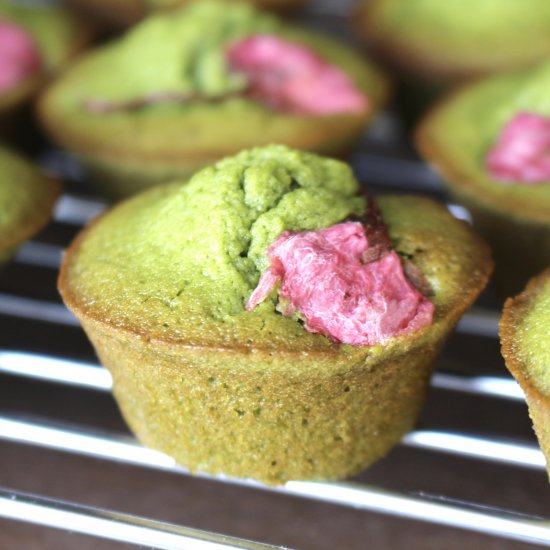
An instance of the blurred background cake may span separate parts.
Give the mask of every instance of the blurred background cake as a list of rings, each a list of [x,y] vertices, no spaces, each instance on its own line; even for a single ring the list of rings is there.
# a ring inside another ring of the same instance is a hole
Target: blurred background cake
[[[417,142],[420,152],[441,174],[452,195],[468,207],[480,232],[485,235],[494,251],[496,263],[495,281],[504,296],[510,296],[522,289],[528,279],[550,265],[550,104],[547,93],[550,82],[550,64],[546,63],[535,68],[509,74],[492,76],[470,85],[442,100],[421,124],[417,136]]]
[[[528,4],[510,0],[463,0],[459,2],[448,2],[437,0],[363,0],[354,21],[371,47],[400,71],[431,83],[447,85],[454,82],[495,72],[507,71],[530,65],[546,59],[550,53],[550,6],[546,0],[529,0]]]
[[[441,92],[459,83],[490,74],[520,69],[545,60],[550,54],[550,4],[545,0],[529,0],[527,4],[513,0],[463,0],[459,2],[440,0],[360,0],[353,24],[370,49],[399,76],[400,85],[397,90],[398,100],[397,108],[409,125],[414,125],[421,114]]]
[[[351,147],[388,95],[388,81],[376,68],[350,49],[329,38],[291,26],[246,4],[229,4],[207,0],[195,3],[176,12],[151,16],[120,39],[87,55],[74,65],[49,89],[40,102],[40,117],[49,134],[62,146],[75,153],[87,166],[91,177],[105,193],[114,196],[128,195],[154,183],[176,177],[187,177],[202,166],[247,147],[277,143],[330,154],[343,153]]]
[[[0,117],[3,117],[33,96],[47,77],[55,73],[73,56],[89,43],[93,32],[91,26],[65,10],[60,5],[16,2],[1,0],[0,5]]]
[[[0,150],[0,264],[4,264],[13,254],[21,243],[35,234],[50,220],[55,202],[60,192],[60,187],[58,183],[41,173],[28,162],[3,147]]]

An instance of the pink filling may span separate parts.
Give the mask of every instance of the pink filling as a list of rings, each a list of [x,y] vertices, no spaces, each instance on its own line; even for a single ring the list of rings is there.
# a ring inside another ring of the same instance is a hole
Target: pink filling
[[[327,63],[306,47],[267,35],[259,35],[244,39],[230,46],[227,52],[228,61],[233,70],[243,73],[248,78],[249,86],[248,94],[278,110],[307,115],[327,115],[346,112],[359,112],[365,110],[368,105],[367,98],[355,86],[348,76],[340,69]]]
[[[522,112],[517,114],[506,123],[496,143],[487,156],[486,162],[489,173],[495,180],[518,182],[528,184],[534,184],[550,180],[550,118],[538,114]]]
[[[297,233],[284,232],[267,250],[271,265],[263,273],[257,286],[246,305],[246,310],[252,310],[268,296],[277,283],[281,283],[279,294],[283,314],[289,316],[298,311],[308,331],[323,334],[334,341],[355,345],[373,345],[400,334],[409,333],[430,324],[433,318],[434,306],[410,284],[403,271],[400,259],[394,251],[389,252],[379,260],[364,264],[360,259],[369,246],[362,223],[346,222],[322,230]]]
[[[29,76],[39,71],[42,66],[42,61],[40,53],[32,38],[20,27],[12,23],[5,20],[0,20],[0,92],[5,91],[17,85],[23,81]]]

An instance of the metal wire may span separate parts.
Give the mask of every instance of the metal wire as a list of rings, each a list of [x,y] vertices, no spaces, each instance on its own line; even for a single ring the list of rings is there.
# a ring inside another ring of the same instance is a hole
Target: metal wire
[[[174,460],[161,453],[142,447],[131,437],[99,431],[91,431],[82,427],[72,427],[64,426],[59,423],[43,423],[0,416],[0,438],[14,442],[41,446],[56,450],[65,451],[151,467],[174,468]],[[404,445],[420,449],[448,453],[503,464],[520,466],[543,471],[545,467],[545,461],[541,451],[536,447],[523,443],[484,438],[472,435],[435,431],[419,430],[407,434],[402,441]]]
[[[96,364],[87,363],[18,351],[0,350],[0,373],[26,377],[46,381],[105,391],[110,391],[112,382],[110,373]],[[436,388],[472,394],[522,401],[525,397],[514,379],[485,376],[470,376],[438,372],[432,376],[431,385]]]
[[[79,326],[79,323],[72,313],[59,303],[49,302],[32,298],[25,297],[7,294],[0,292],[0,315],[16,317],[35,321],[39,321],[61,325],[70,326]]]
[[[263,550],[276,549],[283,550],[282,546],[274,546],[236,538],[134,516],[44,497],[0,488],[0,517],[65,530],[69,525],[71,531],[105,539],[147,546],[165,550],[220,550],[224,549],[245,550]]]
[[[540,518],[531,518],[487,507],[480,507],[427,495],[407,495],[355,483],[330,483],[291,481],[280,487],[266,486],[251,480],[241,480],[219,476],[215,477],[204,474],[197,474],[207,478],[263,490],[277,492],[374,512],[384,513],[417,520],[445,525],[537,544],[550,545],[550,521]],[[173,459],[153,450],[142,447],[130,438],[96,433],[87,433],[82,429],[72,430],[5,418],[0,418],[0,438],[19,443],[37,445],[58,450],[182,474],[189,474],[186,470],[176,465]],[[493,449],[488,453],[489,442],[483,442],[484,452],[476,458],[506,461],[506,455],[513,446],[493,444]],[[522,466],[544,468],[544,461],[539,450],[525,448],[522,456],[516,458],[523,461]],[[434,442],[437,435],[432,433],[409,436],[409,441],[415,445],[428,437]],[[454,445],[467,443],[475,448],[478,443],[474,438],[463,438]],[[448,433],[442,435],[447,438],[452,438]]]

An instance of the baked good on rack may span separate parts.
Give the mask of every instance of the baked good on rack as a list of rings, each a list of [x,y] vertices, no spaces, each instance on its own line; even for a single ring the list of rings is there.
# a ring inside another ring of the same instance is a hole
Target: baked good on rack
[[[550,476],[550,268],[529,281],[525,290],[517,296],[506,301],[500,325],[500,331],[502,350],[507,367],[520,385],[525,394],[530,416],[541,447],[546,458]]]
[[[130,427],[144,444],[165,452],[191,470],[255,479],[274,484],[291,479],[333,479],[353,475],[387,453],[414,424],[422,405],[436,355],[459,318],[483,288],[492,269],[488,248],[464,222],[454,219],[444,208],[425,198],[388,196],[379,199],[381,216],[362,193],[347,164],[280,146],[248,150],[200,171],[190,181],[156,187],[115,207],[81,233],[67,252],[58,281],[64,301],[79,318],[101,360],[113,375],[115,397]]]
[[[82,22],[61,8],[52,4],[45,5],[29,4],[5,0],[0,3],[0,116],[12,111],[34,95],[46,77],[58,69],[91,38],[91,29]]]
[[[3,147],[0,150],[0,265],[4,264],[12,255],[21,243],[39,231],[51,218],[53,207],[60,192],[60,187],[58,183],[42,174],[28,162]]]
[[[435,0],[361,0],[359,11],[353,21],[374,50],[404,73],[434,84],[446,84],[494,72],[514,70],[547,59],[550,53],[550,4],[545,0],[530,0],[528,5],[516,0],[462,0],[458,2]]]
[[[550,64],[546,63],[536,68],[499,76],[493,76],[470,85],[445,99],[431,111],[421,125],[417,134],[417,144],[421,153],[439,171],[452,194],[472,211],[474,223],[488,240],[494,251],[496,263],[495,281],[505,295],[510,296],[522,289],[529,278],[550,265],[550,159],[548,152],[550,145],[550,105],[547,92],[550,81]]]
[[[81,9],[109,25],[117,27],[125,27],[135,23],[152,12],[162,9],[172,9],[189,4],[191,0],[68,0],[69,4]],[[287,12],[302,6],[308,0],[223,0],[229,4],[239,1],[252,3],[258,7],[280,12]]]
[[[176,12],[152,16],[119,40],[86,56],[51,87],[40,102],[40,116],[46,128],[56,141],[78,155],[86,164],[95,183],[112,196],[128,195],[154,183],[176,177],[187,177],[200,167],[244,148],[276,142],[325,153],[337,153],[348,149],[386,98],[388,82],[379,72],[351,50],[329,39],[290,26],[271,15],[264,14],[245,4],[233,4],[204,0]]]
[[[42,66],[42,60],[40,52],[32,37],[20,26],[4,19],[0,19],[0,92],[4,97],[20,87],[24,86],[38,74],[40,73]]]

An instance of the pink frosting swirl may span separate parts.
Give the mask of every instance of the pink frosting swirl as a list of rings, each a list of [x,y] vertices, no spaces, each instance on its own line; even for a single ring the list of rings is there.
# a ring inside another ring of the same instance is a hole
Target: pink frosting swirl
[[[492,178],[505,182],[513,182],[525,184],[534,184],[550,181],[550,118],[537,114],[525,112],[520,112],[512,117],[504,126],[495,144],[486,157],[487,169]]]
[[[340,113],[364,111],[368,106],[368,101],[365,95],[360,92],[345,72],[321,59],[311,50],[301,45],[268,35],[257,35],[242,40],[231,45],[227,51],[227,58],[232,69],[245,75],[248,80],[248,95],[278,110],[305,115],[328,115]]]
[[[246,310],[252,310],[267,297],[273,288],[280,282],[279,307],[284,315],[288,316],[298,312],[308,331],[325,335],[335,342],[356,345],[375,345],[398,335],[413,332],[432,323],[434,306],[409,282],[404,273],[399,256],[393,251],[386,253],[381,259],[364,264],[361,260],[369,246],[362,223],[346,222],[322,230],[297,233],[284,232],[267,250],[271,265],[263,273],[257,286],[246,305]]]
[[[41,70],[42,66],[42,59],[39,51],[35,43],[26,31],[17,25],[6,20],[0,19],[0,92],[4,92],[14,87],[22,82],[27,78]]]

